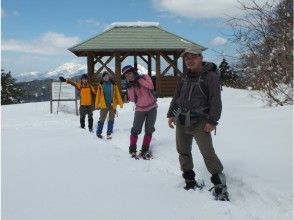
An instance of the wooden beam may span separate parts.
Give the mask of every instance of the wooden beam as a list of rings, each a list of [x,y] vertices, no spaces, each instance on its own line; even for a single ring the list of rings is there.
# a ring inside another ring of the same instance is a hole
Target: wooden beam
[[[169,67],[168,65],[162,73],[162,75],[165,75],[171,67],[171,65],[169,65]]]
[[[134,68],[137,69],[137,63],[138,65],[137,59],[137,55],[134,55]]]
[[[177,76],[179,74],[178,69],[178,59],[180,55],[178,53],[174,53],[173,57],[174,55],[174,59],[173,62],[176,68],[174,68],[174,76]]]
[[[98,57],[97,56],[97,60],[102,66],[97,70],[96,74],[98,74],[103,70],[101,69],[106,68],[108,72],[113,74],[114,76],[115,74],[107,65],[114,57],[114,55],[111,56],[107,59],[105,63],[103,63],[103,61]]]
[[[155,55],[149,52],[146,53],[155,60],[156,60],[156,56],[158,55]]]
[[[92,81],[94,74],[94,66],[95,66],[94,62],[94,58],[92,54],[88,54],[87,57],[87,73],[90,81]]]
[[[94,60],[95,65],[98,61],[98,58],[100,59],[104,57],[102,56],[98,56],[98,57],[97,56],[95,60],[94,58]]]
[[[115,55],[115,73],[114,78],[115,76],[115,81],[118,82],[119,88],[121,85],[121,64],[120,55],[121,54],[117,53]]]
[[[168,67],[168,70],[170,66],[174,68],[174,72],[180,73],[182,72],[178,69],[177,64],[177,62],[176,62],[169,57],[169,56],[164,54],[160,52],[160,56],[161,54],[163,58],[168,62],[169,66],[165,69],[164,74],[165,74]]]
[[[152,74],[152,59],[150,55],[148,55],[148,64],[147,62],[148,68],[148,74],[151,78]]]
[[[161,97],[161,75],[160,70],[161,72],[160,61],[160,54],[159,52],[156,56],[156,91],[158,96]]]
[[[140,58],[147,64],[148,64],[148,60],[144,58],[144,56],[143,55],[139,55]]]

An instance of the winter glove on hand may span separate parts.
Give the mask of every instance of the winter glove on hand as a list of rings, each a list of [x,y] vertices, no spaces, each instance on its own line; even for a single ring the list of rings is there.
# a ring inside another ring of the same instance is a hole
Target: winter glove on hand
[[[129,88],[133,87],[138,86],[138,82],[134,80],[135,81],[129,81],[126,85],[127,88]]]
[[[64,77],[60,76],[59,78],[61,82],[66,82],[66,79]]]

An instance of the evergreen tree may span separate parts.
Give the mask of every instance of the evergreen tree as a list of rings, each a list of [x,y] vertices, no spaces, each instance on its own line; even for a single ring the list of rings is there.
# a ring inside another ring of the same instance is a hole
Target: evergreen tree
[[[237,82],[238,78],[236,74],[234,73],[232,69],[229,65],[225,58],[224,57],[220,65],[219,64],[219,68],[221,76],[221,84],[227,87],[237,87]]]
[[[22,90],[17,86],[15,82],[16,80],[11,76],[11,72],[5,73],[5,72],[2,68],[1,70],[1,105],[12,104],[20,103],[22,100]]]

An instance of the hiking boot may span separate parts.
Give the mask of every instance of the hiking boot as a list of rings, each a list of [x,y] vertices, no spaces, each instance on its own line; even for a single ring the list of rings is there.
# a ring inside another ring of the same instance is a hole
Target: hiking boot
[[[184,188],[185,190],[194,189],[197,187],[197,183],[195,179],[195,172],[192,170],[187,170],[189,171],[184,171],[182,175],[185,180],[186,186]]]
[[[150,160],[152,156],[150,151],[145,151],[141,150],[140,155],[143,159],[148,160]]]
[[[135,153],[135,155],[137,151],[136,150],[136,146],[130,146],[129,149],[129,153],[131,154]]]
[[[197,188],[197,184],[196,180],[187,180],[189,179],[185,180],[186,186],[183,188],[186,190],[190,190],[191,189],[195,190]]]
[[[140,149],[140,154],[139,154],[142,158],[146,160],[150,160],[152,156],[150,151],[149,150],[149,145],[144,145],[143,143],[141,150]]]
[[[212,193],[214,197],[216,200],[225,201],[229,201],[229,195],[227,191],[226,178],[224,174],[222,173],[218,174],[213,174],[211,177],[211,182],[215,185],[208,191],[213,191]]]
[[[97,137],[101,139],[103,139],[103,136],[101,134],[97,134]]]

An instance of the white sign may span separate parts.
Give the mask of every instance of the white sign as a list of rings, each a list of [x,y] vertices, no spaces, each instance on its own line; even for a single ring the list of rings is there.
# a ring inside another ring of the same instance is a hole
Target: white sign
[[[52,100],[67,99],[76,99],[75,88],[75,87],[71,85],[64,82],[52,82]]]

